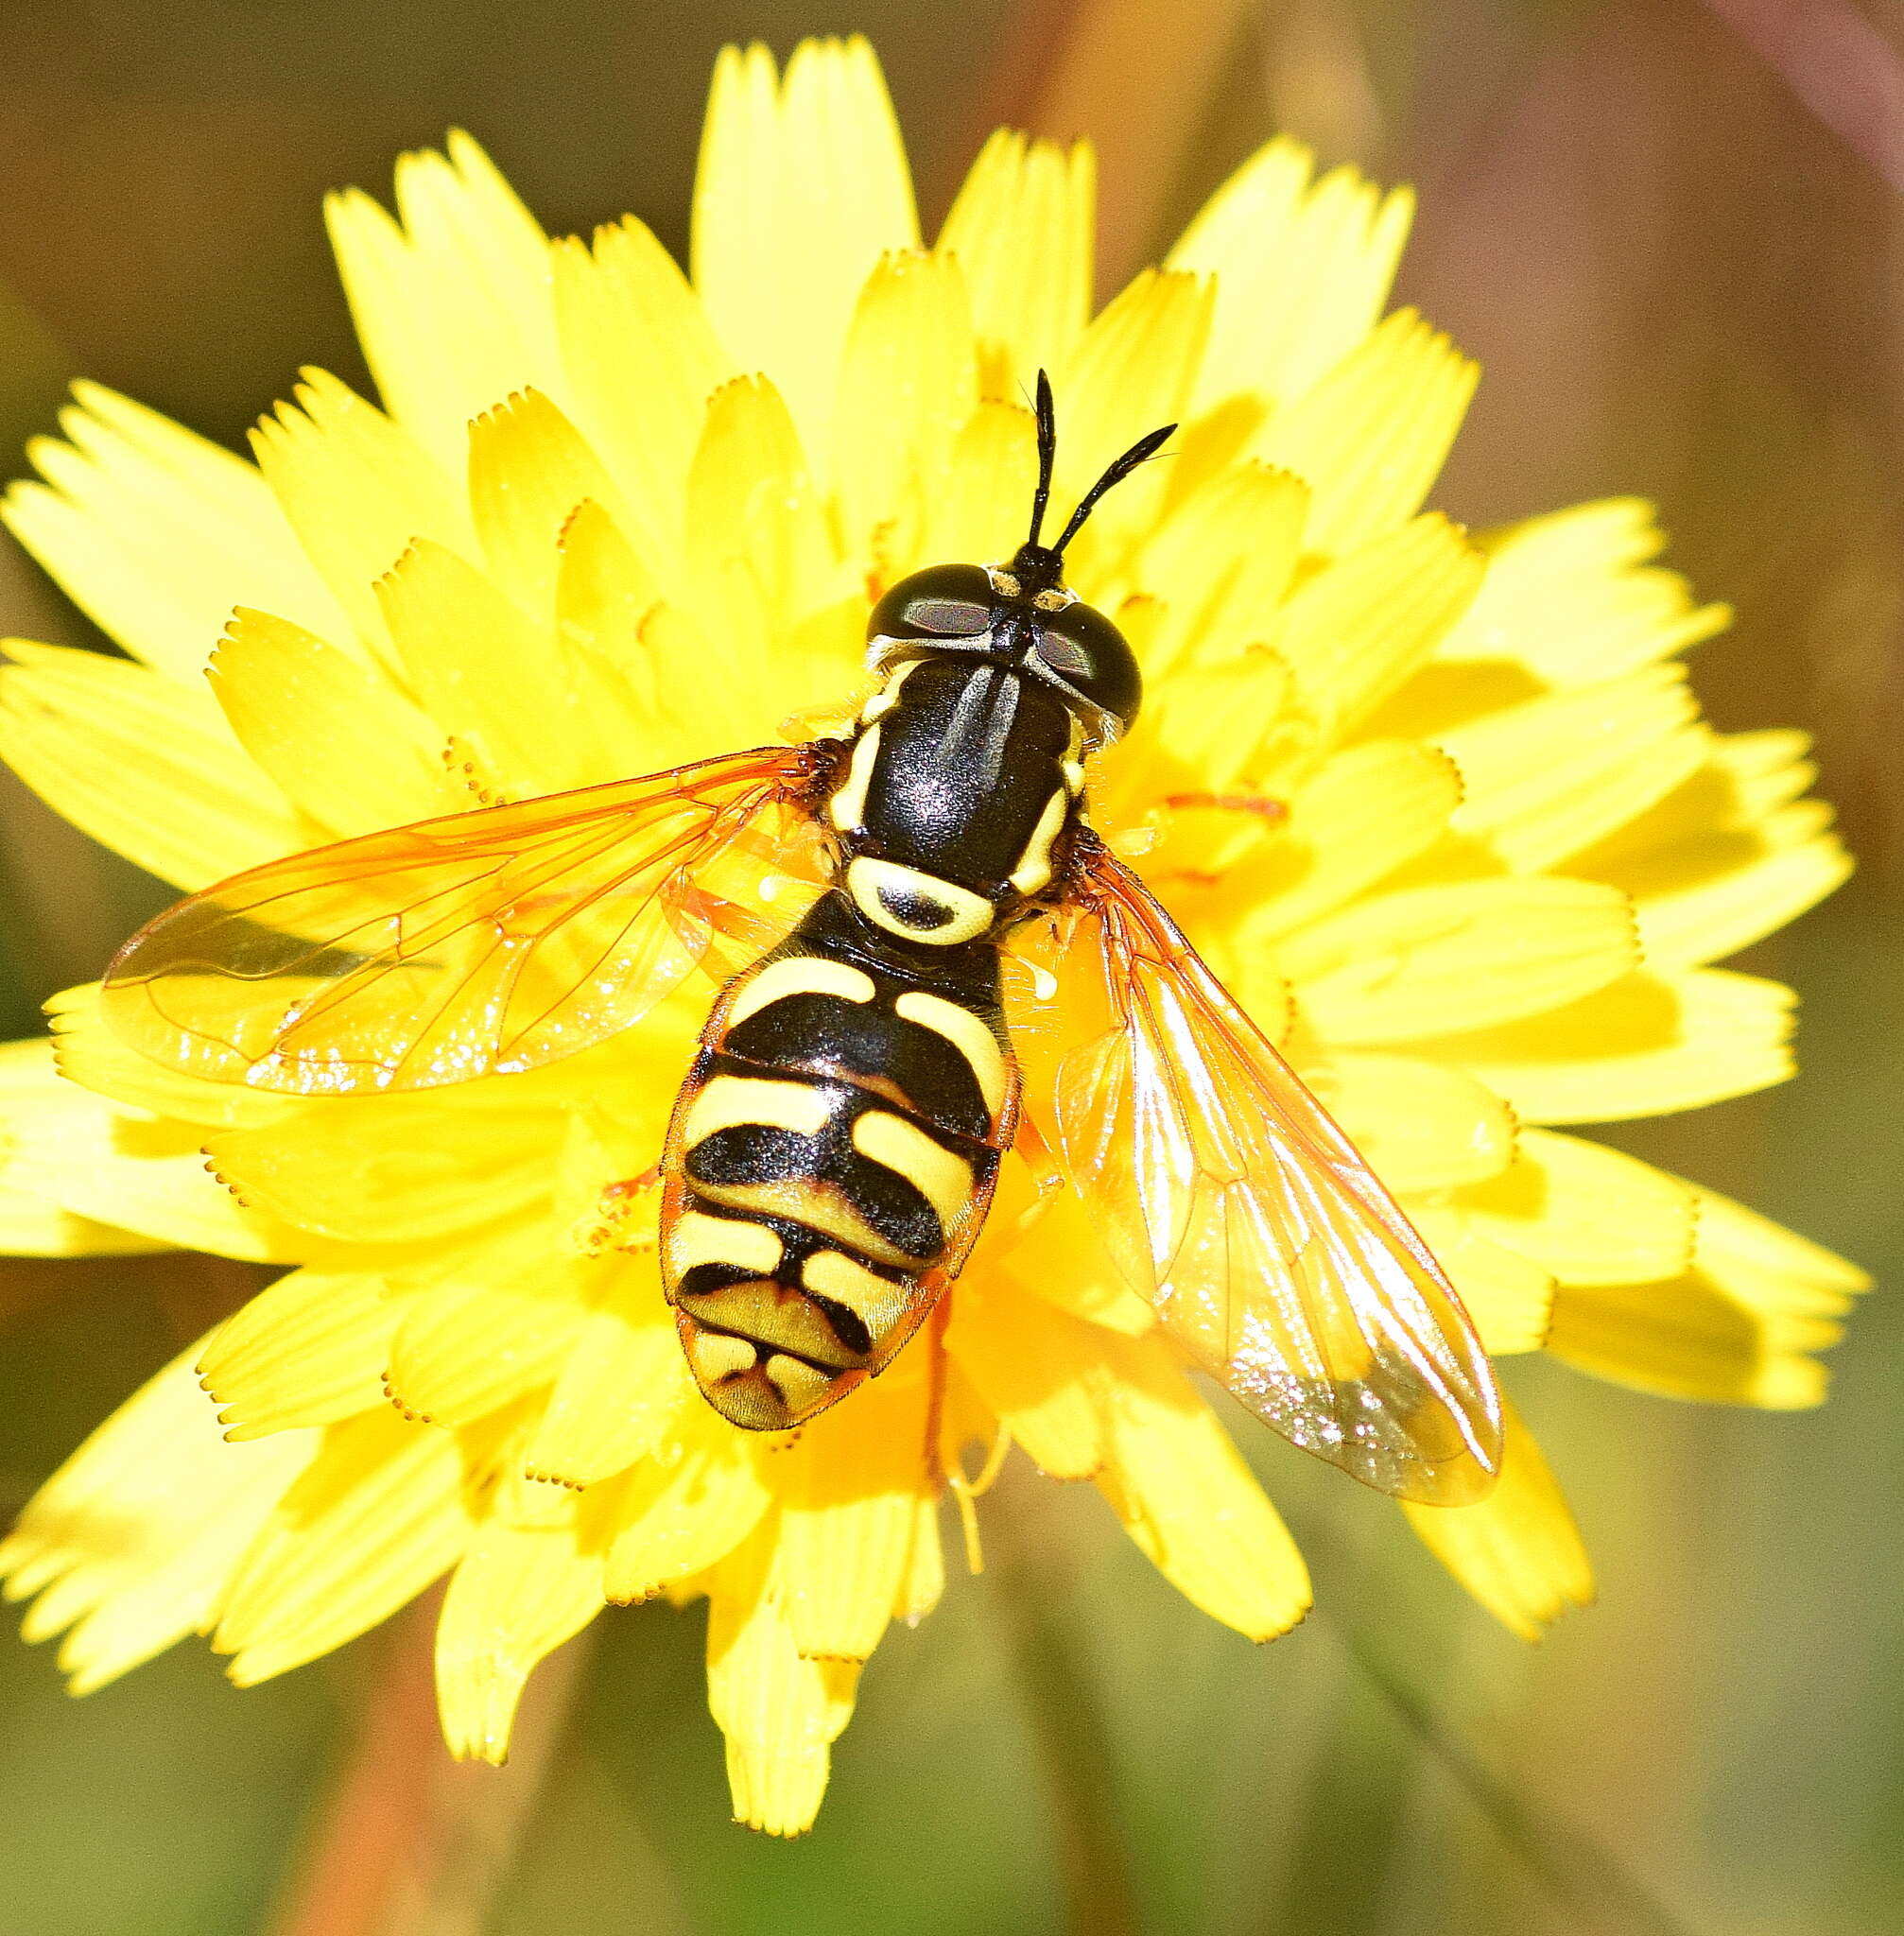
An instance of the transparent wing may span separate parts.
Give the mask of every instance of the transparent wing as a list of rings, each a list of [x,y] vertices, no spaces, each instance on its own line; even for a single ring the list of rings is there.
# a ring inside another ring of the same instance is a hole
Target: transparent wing
[[[1341,1130],[1238,1007],[1147,890],[1107,852],[1088,856],[1069,935],[1029,944],[1034,965],[1042,944],[1057,988],[1045,1003],[1025,998],[1031,977],[1016,977],[1013,1031],[1027,1063],[1026,1102],[1123,1270],[1176,1340],[1255,1414],[1292,1442],[1383,1493],[1426,1503],[1465,1504],[1484,1495],[1500,1465],[1502,1413],[1489,1361],[1453,1289],[1414,1230]]]
[[[802,804],[831,769],[829,748],[756,749],[648,776],[374,833],[251,870],[174,906],[131,938],[108,969],[103,1001],[108,1021],[126,1041],[155,1061],[210,1080],[308,1095],[412,1090],[532,1068],[590,1046],[634,1022],[679,983],[739,915],[712,884],[722,858],[771,850],[773,808],[791,845],[808,822]]]

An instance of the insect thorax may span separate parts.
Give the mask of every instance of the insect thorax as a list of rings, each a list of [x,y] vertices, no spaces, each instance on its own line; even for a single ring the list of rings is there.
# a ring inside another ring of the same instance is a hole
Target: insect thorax
[[[1010,666],[947,654],[909,659],[893,667],[882,689],[865,706],[845,769],[824,812],[843,849],[842,890],[862,919],[889,935],[927,947],[956,947],[989,935],[1052,882],[1061,840],[1078,810],[1082,786],[1082,728],[1076,716],[1053,692]]]

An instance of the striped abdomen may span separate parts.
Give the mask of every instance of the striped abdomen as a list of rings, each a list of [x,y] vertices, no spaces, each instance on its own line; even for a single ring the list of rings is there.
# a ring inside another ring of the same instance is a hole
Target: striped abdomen
[[[693,1374],[711,1402],[739,1426],[779,1430],[814,1414],[883,1368],[929,1310],[976,1239],[1015,1118],[1015,1075],[998,1023],[995,950],[980,943],[952,977],[943,950],[926,973],[838,945],[839,908],[829,895],[781,950],[732,983],[715,1009],[673,1116],[666,1158],[661,1238],[663,1278]]]

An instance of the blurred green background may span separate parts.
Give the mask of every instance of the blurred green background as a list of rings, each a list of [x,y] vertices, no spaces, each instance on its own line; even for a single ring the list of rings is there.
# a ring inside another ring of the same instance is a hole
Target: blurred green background
[[[362,380],[320,233],[320,192],[350,182],[382,192],[396,150],[471,127],[555,231],[637,210],[680,247],[708,66],[724,39],[862,28],[877,42],[932,217],[995,122],[1096,136],[1104,150],[1106,281],[1141,263],[1228,167],[1279,126],[1424,196],[1400,288],[1482,359],[1485,381],[1438,501],[1476,524],[1624,490],[1660,501],[1680,566],[1740,610],[1734,631],[1699,650],[1695,682],[1722,726],[1805,725],[1863,865],[1848,890],[1740,964],[1801,988],[1805,1075],[1772,1094],[1618,1134],[1621,1144],[1734,1194],[1895,1277],[1904,993],[1898,820],[1904,802],[1904,8],[1688,0],[862,1],[857,6],[469,0],[92,0],[0,9],[0,455],[9,472],[81,372],[233,441],[309,360]],[[990,1512],[993,1568],[879,1652],[816,1834],[788,1847],[734,1829],[700,1675],[701,1614],[651,1609],[597,1622],[566,1730],[484,1789],[452,1890],[347,1927],[421,1932],[1151,1932],[1493,1936],[1889,1936],[1904,1925],[1903,1311],[1880,1295],[1859,1316],[1824,1411],[1772,1417],[1668,1404],[1531,1363],[1510,1373],[1577,1505],[1602,1599],[1530,1651],[1468,1606],[1387,1508],[1253,1430],[1242,1435],[1315,1564],[1321,1611],[1290,1639],[1258,1651],[1181,1603],[1127,1545],[1096,1495],[1007,1477]],[[361,1737],[364,1695],[389,1681],[401,1630],[242,1697],[191,1647],[78,1705],[61,1693],[49,1655],[0,1637],[0,1936],[306,1934],[285,1883]],[[0,1266],[0,1511],[11,1512],[89,1427],[241,1288],[233,1268],[164,1259]],[[0,779],[0,1018],[15,1035],[164,896]],[[0,627],[84,644],[85,624],[15,552],[0,556]],[[1772,61],[1740,36],[1774,17],[1800,21]]]

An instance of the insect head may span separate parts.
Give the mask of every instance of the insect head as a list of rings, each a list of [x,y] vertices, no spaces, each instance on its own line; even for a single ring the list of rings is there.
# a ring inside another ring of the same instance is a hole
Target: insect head
[[[1082,499],[1055,544],[1039,543],[1049,496],[1056,444],[1054,407],[1048,378],[1041,370],[1037,383],[1038,480],[1029,537],[1007,564],[945,563],[927,567],[898,581],[879,599],[869,620],[869,666],[881,675],[905,659],[949,651],[1022,671],[1055,689],[1082,719],[1091,745],[1116,738],[1135,720],[1141,705],[1142,679],[1134,652],[1115,623],[1063,584],[1063,553],[1103,494],[1154,455],[1177,427],[1173,424],[1151,432],[1114,461]]]

